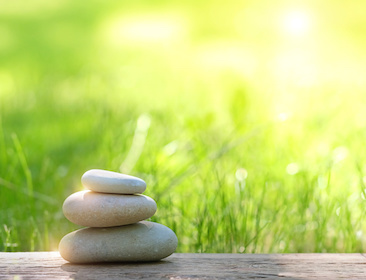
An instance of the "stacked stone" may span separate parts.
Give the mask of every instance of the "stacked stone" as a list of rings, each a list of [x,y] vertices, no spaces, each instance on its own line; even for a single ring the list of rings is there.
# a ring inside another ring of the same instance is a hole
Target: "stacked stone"
[[[81,181],[86,190],[74,193],[67,198],[63,205],[63,211],[66,218],[75,224],[86,227],[70,233],[63,237],[59,245],[60,254],[66,260],[72,263],[120,262],[156,261],[171,255],[177,247],[177,238],[174,232],[166,226],[145,220],[153,216],[158,208],[153,199],[142,194],[146,188],[146,184],[142,179],[119,173],[104,170],[92,169],[83,174]]]

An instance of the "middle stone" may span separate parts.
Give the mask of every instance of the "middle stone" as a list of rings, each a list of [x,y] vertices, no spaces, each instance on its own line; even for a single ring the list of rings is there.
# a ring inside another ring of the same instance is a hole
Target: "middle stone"
[[[78,225],[89,227],[109,227],[120,226],[135,223],[149,218],[153,216],[157,209],[157,205],[153,199],[144,195],[128,195],[116,194],[98,193],[87,190],[74,193],[66,199],[63,205],[63,213],[68,220]]]

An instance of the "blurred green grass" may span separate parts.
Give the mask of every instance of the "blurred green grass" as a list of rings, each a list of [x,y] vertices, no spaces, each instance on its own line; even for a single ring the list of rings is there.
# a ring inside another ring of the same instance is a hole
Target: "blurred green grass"
[[[365,39],[362,29],[365,23],[361,0],[344,5],[341,1],[310,2],[305,6],[297,6],[285,0],[277,3],[249,1],[245,3],[230,1],[222,5],[220,1],[178,2],[155,1],[153,5],[148,2],[92,1],[81,3],[66,0],[55,3],[39,0],[26,3],[0,1],[0,222],[0,251],[56,250],[62,236],[78,227],[65,220],[61,210],[63,200],[73,192],[82,189],[80,178],[87,169],[98,168],[124,172],[143,178],[148,186],[146,193],[157,201],[158,211],[151,220],[170,226],[179,238],[178,252],[231,252],[250,253],[291,252],[362,252],[365,248],[365,226],[362,220],[365,213],[365,127]]]

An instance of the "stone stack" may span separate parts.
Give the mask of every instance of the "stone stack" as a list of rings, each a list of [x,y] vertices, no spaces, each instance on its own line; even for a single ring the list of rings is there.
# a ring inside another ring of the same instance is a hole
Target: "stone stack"
[[[119,173],[104,170],[92,169],[83,174],[81,181],[86,190],[74,193],[67,198],[63,205],[63,211],[66,218],[75,224],[86,227],[70,233],[63,237],[59,245],[60,254],[66,260],[72,263],[120,262],[156,261],[171,255],[177,247],[177,238],[174,232],[166,226],[145,220],[153,216],[158,208],[153,199],[142,194],[146,188],[146,184],[142,179]]]

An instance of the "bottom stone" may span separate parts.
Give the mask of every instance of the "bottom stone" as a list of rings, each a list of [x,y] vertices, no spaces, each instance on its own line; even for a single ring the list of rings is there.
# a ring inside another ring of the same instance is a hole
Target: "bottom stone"
[[[120,262],[155,261],[165,258],[170,255],[175,251],[178,241],[174,232],[166,226],[156,223],[144,221],[133,224],[124,226],[103,228],[83,228],[70,233],[63,237],[59,245],[59,250],[62,257],[66,260],[72,263]]]

